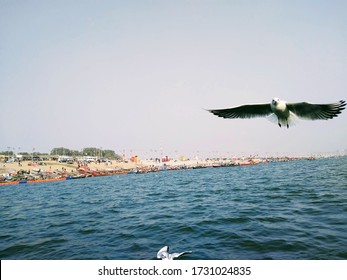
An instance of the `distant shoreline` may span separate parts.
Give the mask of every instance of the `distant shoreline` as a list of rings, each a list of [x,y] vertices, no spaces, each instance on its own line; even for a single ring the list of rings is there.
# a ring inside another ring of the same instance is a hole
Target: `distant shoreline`
[[[119,162],[115,161],[106,163],[101,163],[95,162],[87,164],[83,164],[76,162],[70,164],[66,163],[60,163],[56,161],[31,162],[26,161],[22,162],[2,163],[0,170],[0,186],[18,184],[24,184],[50,182],[74,179],[80,179],[89,177],[108,176],[130,174],[139,174],[164,171],[188,169],[213,168],[236,166],[247,166],[261,164],[265,164],[273,162],[281,162],[297,160],[314,160],[322,157],[282,157],[260,158],[249,157],[251,158],[208,160],[190,160],[184,161],[170,160],[166,162],[161,162],[150,160],[135,162]]]

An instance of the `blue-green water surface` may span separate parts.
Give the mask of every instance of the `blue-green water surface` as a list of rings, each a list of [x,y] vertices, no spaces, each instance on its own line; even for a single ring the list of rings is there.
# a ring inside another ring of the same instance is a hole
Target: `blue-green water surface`
[[[192,255],[187,255],[182,259],[347,259],[347,157],[306,161],[281,162],[249,166],[185,170],[91,178],[48,183],[4,186],[0,188],[0,259],[155,259],[157,251],[165,245],[170,245],[173,251],[192,250]]]

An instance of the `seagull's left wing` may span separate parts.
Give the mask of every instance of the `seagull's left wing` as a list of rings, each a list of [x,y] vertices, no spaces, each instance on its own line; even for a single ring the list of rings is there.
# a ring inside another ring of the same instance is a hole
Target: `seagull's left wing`
[[[157,254],[157,258],[160,259],[165,259],[169,258],[169,252],[168,254],[169,248],[169,246],[165,246],[159,250]]]
[[[346,103],[346,102],[342,100],[337,103],[327,104],[311,104],[306,102],[296,103],[288,103],[286,104],[288,109],[296,115],[301,118],[313,120],[324,119],[324,120],[331,119],[335,117],[339,114],[341,113],[341,111],[345,109]]]
[[[228,118],[239,118],[243,119],[247,118],[262,117],[270,115],[272,112],[270,104],[250,104],[246,105],[242,105],[237,107],[225,109],[221,109],[207,110],[210,112],[219,117]]]

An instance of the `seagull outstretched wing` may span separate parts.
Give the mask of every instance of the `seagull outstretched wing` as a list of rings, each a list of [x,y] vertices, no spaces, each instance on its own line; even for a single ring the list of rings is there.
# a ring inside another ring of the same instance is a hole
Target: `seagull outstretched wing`
[[[207,110],[210,112],[220,117],[227,118],[239,118],[243,119],[247,118],[262,117],[270,115],[272,112],[270,104],[251,104],[247,105],[244,105],[232,108],[223,109],[219,109]]]
[[[186,252],[176,253],[171,254],[171,257],[172,259],[181,257],[182,256],[187,254],[191,254],[193,252],[191,251],[184,251]]]
[[[321,119],[325,120],[335,118],[339,113],[340,115],[341,111],[345,109],[346,103],[346,102],[342,100],[337,103],[325,104],[311,104],[306,102],[296,103],[287,103],[287,108],[296,115],[301,118],[312,120],[316,120]]]

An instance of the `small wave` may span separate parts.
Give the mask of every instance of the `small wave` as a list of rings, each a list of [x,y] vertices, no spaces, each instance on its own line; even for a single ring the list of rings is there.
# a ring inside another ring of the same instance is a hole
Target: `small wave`
[[[48,228],[63,227],[69,226],[77,223],[76,221],[72,220],[71,221],[67,221],[51,222],[48,226]]]
[[[259,217],[254,219],[257,221],[260,222],[277,223],[280,222],[284,222],[288,220],[287,218],[281,217]]]
[[[85,228],[87,229],[82,229],[78,230],[78,233],[83,234],[92,234],[97,232],[97,230],[95,229]]]
[[[218,225],[235,224],[243,224],[248,222],[252,220],[251,219],[247,217],[228,217],[226,218],[221,218],[213,220],[204,220],[199,223],[199,225]]]
[[[128,239],[134,239],[136,236],[132,233],[124,232],[122,232],[117,235],[121,238]]]
[[[195,231],[193,227],[191,226],[185,225],[181,225],[183,226],[179,226],[177,229],[177,232],[184,233],[193,233]]]

